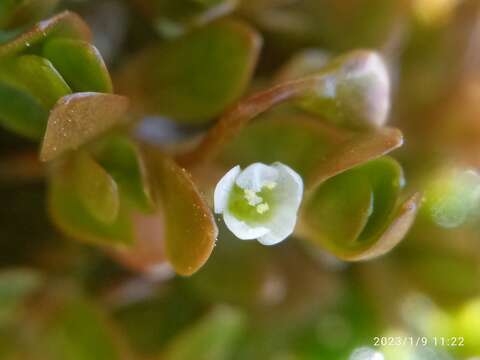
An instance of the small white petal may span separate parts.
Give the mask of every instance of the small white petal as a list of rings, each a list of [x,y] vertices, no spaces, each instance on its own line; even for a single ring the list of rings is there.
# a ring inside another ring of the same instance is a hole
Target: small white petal
[[[240,187],[244,189],[248,189],[252,190],[259,193],[264,185],[267,184],[275,183],[278,177],[278,171],[274,167],[270,166],[260,163],[255,163],[250,165],[245,169],[241,173],[236,180],[236,184]]]
[[[277,162],[271,165],[278,170],[279,176],[277,180],[278,186],[279,187],[275,189],[275,193],[278,194],[277,201],[280,201],[280,206],[284,205],[288,205],[293,208],[295,208],[295,212],[297,211],[300,204],[302,200],[303,194],[303,181],[301,177],[293,170],[289,167],[281,163]]]
[[[229,196],[235,183],[235,181],[241,170],[240,166],[237,165],[225,174],[221,180],[218,183],[215,189],[214,196],[214,211],[218,214],[224,211],[226,207],[228,202]]]
[[[223,213],[224,222],[229,230],[237,237],[242,240],[251,240],[256,239],[265,235],[271,231],[267,228],[262,226],[254,226],[250,225],[245,222],[238,219],[227,210],[229,209],[225,209]]]
[[[296,224],[297,218],[296,210],[281,208],[277,210],[277,211],[271,220],[266,224],[263,225],[271,231],[263,237],[258,239],[262,244],[267,245],[272,245],[280,242],[284,240],[293,233]]]
[[[276,206],[275,213],[271,220],[264,225],[272,231],[257,240],[264,245],[274,245],[284,240],[293,233],[297,219],[297,214],[303,195],[303,182],[300,176],[289,167],[280,163],[275,163],[271,165],[278,170],[279,176],[277,180],[278,185],[275,189]]]
[[[242,172],[239,166],[230,170],[220,181],[217,185],[214,196],[215,208],[215,213],[223,213],[224,222],[230,231],[238,238],[244,240],[258,239],[259,242],[265,245],[273,245],[287,238],[293,232],[297,219],[297,214],[303,195],[303,181],[297,173],[287,166],[280,163],[275,163],[269,166],[261,163],[256,163],[249,166]],[[267,222],[260,224],[248,221],[242,221],[228,210],[228,201],[235,184],[244,189],[245,199],[251,206],[255,206],[257,211],[260,215],[268,211],[272,211],[272,216]],[[257,194],[265,187],[272,191],[273,198],[271,204],[266,202]]]
[[[274,245],[279,243],[284,240],[289,236],[281,237],[276,236],[273,232],[271,232],[267,234],[258,238],[257,240],[262,244],[268,246]]]

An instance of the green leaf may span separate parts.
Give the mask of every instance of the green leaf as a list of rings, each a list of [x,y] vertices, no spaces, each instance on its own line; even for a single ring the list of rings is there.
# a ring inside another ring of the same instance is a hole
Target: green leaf
[[[226,145],[219,158],[221,162],[228,166],[239,165],[243,168],[255,162],[260,162],[268,164],[278,161],[284,163],[297,171],[302,177],[306,177],[335,145],[347,135],[336,129],[325,126],[315,118],[309,117],[304,114],[284,112],[261,116],[243,131],[230,143]]]
[[[362,172],[352,170],[341,174],[325,182],[315,193],[305,209],[309,225],[316,231],[318,239],[322,239],[322,242],[328,242],[339,249],[348,248],[355,244],[355,241],[367,224],[370,216],[373,210],[373,200],[374,196],[372,188],[367,178]]]
[[[78,196],[84,206],[95,219],[103,223],[112,224],[118,216],[120,204],[120,197],[116,182],[87,152],[81,151],[73,157],[74,164],[73,167],[73,177]]]
[[[14,39],[6,43],[0,45],[0,58],[17,54],[29,50],[39,50],[38,48],[42,43],[48,39],[59,38],[69,38],[83,40],[89,42],[91,41],[92,35],[88,26],[77,14],[67,11],[65,11],[47,20],[39,22],[28,31],[20,35]]]
[[[233,354],[233,345],[243,330],[244,320],[242,314],[230,308],[224,307],[219,307],[199,322],[177,336],[169,346],[162,358],[169,360],[188,360],[192,359],[203,360],[220,360],[230,358]]]
[[[41,161],[49,161],[61,155],[69,150],[74,150],[90,141],[125,120],[126,113],[129,105],[128,99],[122,96],[108,94],[94,93],[77,93],[61,98],[51,112],[49,117],[46,131],[41,150],[40,157]]]
[[[38,273],[32,270],[24,269],[13,269],[9,270],[4,270],[0,272],[0,326],[4,325],[10,321],[14,315],[14,313],[17,308],[26,298],[40,287],[42,283],[42,278]]]
[[[254,30],[240,22],[225,20],[203,27],[167,43],[146,50],[131,62],[126,64],[125,70],[120,74],[119,82],[120,92],[129,95],[135,104],[141,104],[144,112],[160,114],[181,122],[197,124],[204,123],[218,115],[242,95],[249,81],[258,56],[260,40],[258,35]]]
[[[191,275],[204,265],[213,250],[218,232],[213,215],[211,211],[198,191],[186,170],[181,168],[168,158],[153,151],[150,154],[149,169],[151,169],[153,185],[159,189],[161,206],[164,212],[165,226],[165,249],[167,258],[177,273],[181,275]]]
[[[348,54],[334,61],[321,72],[314,75],[276,85],[266,90],[253,94],[230,109],[222,117],[207,133],[195,148],[177,157],[180,163],[189,166],[196,166],[219,155],[226,144],[231,141],[254,119],[261,114],[285,102],[301,103],[305,106],[315,108],[314,113],[322,113],[325,119],[335,123],[357,127],[367,127],[374,128],[379,136],[372,132],[366,136],[374,134],[372,142],[379,140],[384,141],[383,147],[385,151],[401,145],[402,136],[399,130],[378,128],[385,122],[390,103],[389,94],[389,81],[385,66],[377,53],[369,51],[357,51]],[[352,159],[360,157],[348,156]],[[381,147],[382,143],[376,146]]]
[[[399,147],[403,144],[403,135],[398,129],[385,127],[376,130],[352,135],[330,151],[326,155],[322,161],[320,161],[307,179],[306,184],[307,189],[314,189],[320,184],[326,180],[347,170],[376,159],[386,154]]]
[[[62,75],[75,92],[83,92],[87,91],[107,93],[111,93],[113,89],[109,73],[99,52],[94,46],[84,41],[69,39],[52,39],[45,43],[43,49],[43,55],[52,62],[55,67]]]
[[[69,236],[80,241],[88,242],[100,245],[107,245],[114,246],[129,244],[133,243],[133,227],[131,218],[125,208],[120,207],[118,214],[114,222],[110,224],[99,220],[93,215],[91,210],[86,207],[85,202],[92,201],[89,205],[90,208],[94,206],[94,200],[88,200],[80,198],[78,194],[75,164],[69,157],[65,161],[55,165],[52,171],[49,184],[49,209],[52,220],[61,230]],[[105,213],[100,215],[105,218]]]
[[[303,213],[303,224],[306,228],[307,237],[331,251],[340,258],[351,261],[368,259],[382,255],[393,248],[405,235],[412,224],[416,214],[421,197],[417,194],[413,196],[404,203],[397,206],[399,193],[403,185],[403,173],[401,167],[393,158],[383,157],[343,172],[328,179],[319,186],[307,201]]]
[[[144,212],[151,212],[153,205],[153,201],[148,183],[145,165],[142,157],[135,143],[126,137],[121,135],[112,135],[100,141],[96,149],[95,154],[97,160],[101,165],[116,181],[123,197],[134,206]]]
[[[11,86],[0,82],[0,125],[9,130],[23,136],[33,139],[40,139],[44,134],[47,122],[48,113],[38,101],[30,95]]]
[[[389,157],[382,157],[374,162],[370,162],[362,166],[368,177],[368,180],[373,191],[374,198],[372,199],[374,204],[373,211],[369,216],[369,220],[359,238],[359,241],[367,240],[372,237],[378,235],[377,233],[388,220],[397,202],[401,190],[404,185],[404,179],[402,167],[396,161]]]
[[[35,55],[24,55],[22,56],[9,58],[1,62],[0,73],[0,80],[18,89],[26,92],[40,102],[47,111],[54,106],[58,99],[71,93],[71,90],[62,77],[48,60]]]

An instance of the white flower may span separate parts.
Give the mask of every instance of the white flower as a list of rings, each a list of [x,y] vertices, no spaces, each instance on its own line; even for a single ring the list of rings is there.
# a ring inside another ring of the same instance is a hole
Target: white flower
[[[224,221],[229,230],[242,240],[258,239],[259,242],[265,245],[272,245],[278,243],[286,238],[293,232],[297,219],[297,213],[303,196],[303,182],[300,176],[288,166],[278,162],[269,166],[261,163],[254,163],[242,171],[239,165],[233,168],[217,183],[214,195],[214,209],[216,214],[223,214]]]

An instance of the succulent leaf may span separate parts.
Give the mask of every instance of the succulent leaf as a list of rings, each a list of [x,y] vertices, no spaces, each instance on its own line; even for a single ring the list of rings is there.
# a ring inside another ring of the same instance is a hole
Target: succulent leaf
[[[0,82],[0,125],[5,128],[20,135],[36,140],[41,138],[45,131],[48,117],[48,113],[39,101],[30,95],[7,84]]]
[[[26,92],[33,97],[39,100],[45,109],[48,110],[53,107],[58,100],[62,97],[72,93],[72,91],[63,78],[49,60],[36,55],[23,55],[16,57],[9,58],[0,62],[0,81],[4,82],[22,91]]]
[[[76,176],[78,171],[75,161],[69,158],[63,161],[56,164],[52,170],[49,183],[49,208],[51,217],[54,223],[65,233],[75,239],[103,246],[121,246],[130,245],[133,241],[133,226],[128,211],[123,206],[118,210],[118,214],[113,222],[105,222],[105,218],[112,213],[111,209],[107,209],[105,213],[101,213],[99,209],[93,209],[97,213],[92,215],[93,199],[84,199],[85,192],[79,194]],[[103,179],[108,185],[108,177]]]
[[[66,38],[77,39],[87,41],[91,41],[92,35],[88,26],[79,16],[74,13],[69,11],[65,11],[47,20],[39,22],[28,31],[21,34],[15,38],[7,42],[0,45],[0,58],[14,55],[37,48],[43,44],[47,40],[55,38]]]
[[[49,161],[63,154],[67,151],[76,149],[116,126],[124,121],[129,104],[128,99],[122,96],[109,94],[95,93],[76,93],[60,99],[52,110],[50,114],[41,150],[40,157],[41,161]]]
[[[100,54],[96,48],[87,42],[80,40],[60,38],[61,39],[53,39],[48,41],[44,44],[42,53],[55,67],[75,92],[88,92],[111,93],[113,88],[109,73]]]
[[[149,161],[149,168],[152,174],[153,187],[158,190],[165,221],[165,249],[167,258],[178,274],[185,275],[191,275],[204,265],[213,250],[218,232],[213,215],[185,169],[181,168],[170,159],[162,155],[153,153]]]
[[[182,123],[199,124],[207,122],[218,115],[242,95],[249,81],[258,56],[260,41],[258,34],[248,26],[237,21],[225,20],[211,24],[166,43],[147,49],[129,63],[119,77],[119,91],[132,97],[132,102],[141,106],[143,112],[167,116]]]
[[[382,255],[393,248],[405,235],[412,224],[422,196],[415,194],[403,204],[397,204],[400,191],[404,184],[402,168],[393,158],[383,157],[334,175],[318,185],[307,201],[303,210],[305,233],[308,238],[325,247],[344,260],[355,261],[368,259]]]
[[[101,165],[115,180],[118,185],[123,197],[138,209],[144,212],[150,212],[153,207],[153,201],[149,184],[146,172],[146,167],[141,153],[136,144],[126,136],[118,135],[111,135],[101,140],[94,150],[96,159]]]
[[[120,197],[117,184],[113,178],[93,159],[91,155],[84,151],[79,151],[73,158],[73,178],[77,195],[84,206],[96,220],[108,224],[113,223],[118,215],[120,204]]]

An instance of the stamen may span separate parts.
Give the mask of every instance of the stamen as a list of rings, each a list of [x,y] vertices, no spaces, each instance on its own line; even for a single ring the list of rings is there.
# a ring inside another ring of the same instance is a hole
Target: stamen
[[[260,214],[262,214],[266,212],[270,209],[268,204],[266,203],[262,203],[256,206],[256,211]]]
[[[258,196],[256,192],[250,189],[244,189],[244,197],[247,201],[250,206],[255,206],[261,203],[262,203],[263,199],[262,197]]]
[[[269,181],[267,182],[266,182],[264,186],[268,189],[271,190],[273,190],[277,185],[277,183],[273,181]]]

